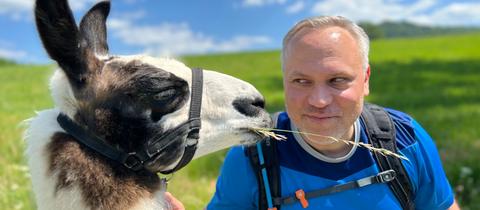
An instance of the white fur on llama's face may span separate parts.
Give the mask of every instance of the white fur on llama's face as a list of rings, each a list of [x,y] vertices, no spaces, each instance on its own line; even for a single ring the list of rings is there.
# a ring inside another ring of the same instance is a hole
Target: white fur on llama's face
[[[172,144],[154,158],[154,164],[139,172],[129,171],[77,142],[58,125],[56,118],[62,112],[103,139],[112,146],[128,152],[134,150],[149,140],[187,121],[189,112],[191,88],[191,69],[177,60],[165,58],[155,58],[141,55],[129,56],[112,56],[108,54],[105,23],[110,7],[110,1],[99,2],[83,17],[79,28],[76,25],[66,0],[37,0],[35,10],[37,27],[44,46],[48,53],[60,66],[51,79],[50,86],[54,102],[55,108],[43,111],[30,120],[30,126],[26,133],[28,162],[31,170],[33,187],[39,209],[163,209],[166,205],[156,172],[172,169],[179,161],[183,153],[184,144]],[[269,115],[263,108],[263,96],[251,85],[233,77],[212,71],[204,70],[200,138],[194,158],[235,145],[256,142],[260,137],[251,131],[249,127],[268,127],[272,125]]]
[[[264,112],[258,113],[261,115],[254,117],[249,117],[235,109],[231,102],[237,99],[246,99],[255,100],[263,97],[252,85],[233,77],[213,71],[204,70],[204,78],[201,116],[202,114],[202,127],[200,131],[200,136],[198,148],[195,154],[195,158],[238,144],[246,144],[254,142],[258,140],[258,136],[247,129],[250,127],[263,127],[270,126],[271,122],[268,113]],[[53,76],[50,83],[50,87],[55,104],[61,111],[73,119],[78,110],[78,106],[72,89],[64,72],[59,68]],[[180,62],[176,60],[167,58],[158,58],[142,55],[135,55],[133,56],[118,56],[108,61],[106,65],[110,62],[122,62],[127,63],[134,60],[153,65],[158,68],[172,73],[186,81],[191,88],[191,69]],[[188,119],[188,115],[190,103],[190,96],[188,96],[188,101],[179,109],[162,117],[158,122],[158,126],[166,130],[174,128]],[[148,109],[144,114],[149,114]]]

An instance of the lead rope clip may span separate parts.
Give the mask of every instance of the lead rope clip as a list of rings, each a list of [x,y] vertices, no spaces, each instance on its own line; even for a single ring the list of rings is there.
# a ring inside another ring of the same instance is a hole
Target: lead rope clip
[[[167,191],[168,183],[168,179],[166,178],[160,178],[160,189],[165,192]]]

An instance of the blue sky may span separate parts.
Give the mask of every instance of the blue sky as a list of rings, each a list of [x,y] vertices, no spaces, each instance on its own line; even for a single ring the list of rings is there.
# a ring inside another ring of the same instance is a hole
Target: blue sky
[[[112,0],[112,9],[107,23],[110,54],[133,54],[146,53],[154,56],[214,53],[276,49],[280,49],[282,37],[294,23],[306,17],[318,15],[341,15],[356,21],[368,21],[377,23],[387,20],[405,20],[425,25],[448,26],[480,26],[480,1],[472,0],[453,1],[441,0],[167,0]],[[8,58],[23,63],[51,63],[42,47],[35,28],[32,13],[34,0],[0,0],[0,57]],[[70,3],[78,22],[81,16],[99,0],[71,0]]]

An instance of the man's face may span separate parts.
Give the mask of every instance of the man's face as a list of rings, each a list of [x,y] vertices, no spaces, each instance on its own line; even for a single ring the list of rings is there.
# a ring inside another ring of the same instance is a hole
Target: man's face
[[[339,27],[328,27],[321,29],[312,29],[304,28],[291,39],[287,46],[284,57],[284,85],[287,111],[292,121],[301,131],[345,139],[350,139],[353,133],[353,124],[360,114],[363,106],[363,99],[369,92],[368,82],[370,71],[363,72],[362,59],[357,42],[349,32]],[[307,136],[308,140],[322,139],[311,136]]]

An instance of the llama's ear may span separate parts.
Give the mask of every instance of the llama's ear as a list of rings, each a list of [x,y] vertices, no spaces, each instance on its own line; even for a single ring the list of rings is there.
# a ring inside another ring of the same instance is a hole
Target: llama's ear
[[[85,83],[86,77],[88,70],[85,56],[85,52],[81,47],[78,27],[76,25],[72,12],[69,7],[67,0],[37,0],[35,4],[35,17],[37,28],[44,46],[47,52],[52,59],[54,59],[65,72],[72,83],[72,85],[79,87]]]
[[[106,20],[110,10],[110,1],[103,1],[98,3],[88,11],[86,15],[82,19],[80,25],[80,31],[81,35],[87,42],[87,48],[100,55],[107,55],[108,53],[107,37],[106,24]]]

